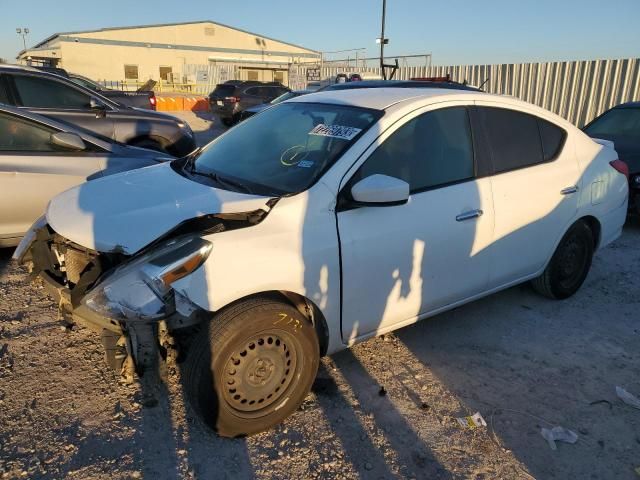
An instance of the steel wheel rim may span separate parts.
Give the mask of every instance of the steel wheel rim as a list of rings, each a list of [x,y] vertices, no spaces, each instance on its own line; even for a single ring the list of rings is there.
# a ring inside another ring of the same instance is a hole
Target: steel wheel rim
[[[579,282],[584,272],[588,258],[588,246],[585,240],[574,234],[566,243],[562,249],[559,263],[556,270],[563,288],[569,289]]]
[[[288,391],[299,365],[298,349],[291,337],[284,332],[264,332],[251,337],[234,348],[224,364],[222,390],[224,401],[240,416],[254,417],[262,411],[271,407]]]

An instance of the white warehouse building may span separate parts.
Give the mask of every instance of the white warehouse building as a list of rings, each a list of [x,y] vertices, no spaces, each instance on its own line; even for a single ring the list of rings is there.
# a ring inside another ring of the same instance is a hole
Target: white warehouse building
[[[55,33],[32,47],[19,53],[17,59],[26,64],[60,67],[70,72],[86,76],[95,80],[141,82],[151,79],[178,83],[198,81],[195,77],[206,66],[232,66],[237,79],[286,82],[290,65],[320,62],[321,53],[313,50],[211,21],[192,22],[108,28],[86,31]]]

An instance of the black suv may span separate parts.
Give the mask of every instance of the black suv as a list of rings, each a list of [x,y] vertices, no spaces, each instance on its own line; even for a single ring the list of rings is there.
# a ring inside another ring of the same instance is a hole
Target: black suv
[[[240,114],[247,108],[266,103],[291,90],[278,82],[239,81],[232,80],[222,84],[218,84],[214,90],[209,96],[209,100],[212,112],[217,113],[225,125],[230,126],[236,123],[240,120]]]
[[[172,116],[158,112],[133,108],[122,105],[77,84],[61,76],[22,66],[0,65],[0,103],[11,105],[74,124],[123,143],[169,153],[174,156],[184,156],[196,148],[193,132],[186,123]]]

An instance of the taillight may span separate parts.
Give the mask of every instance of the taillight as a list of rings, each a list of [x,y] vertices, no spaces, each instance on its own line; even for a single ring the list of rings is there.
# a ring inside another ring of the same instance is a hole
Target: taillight
[[[229,102],[232,103],[236,103],[240,102],[240,98],[238,97],[232,96],[228,96],[230,97],[225,97],[224,100]]]
[[[156,99],[155,94],[152,94],[149,98],[150,105],[155,108],[157,104],[157,100]]]
[[[618,159],[615,160],[610,162],[610,164],[615,170],[624,175],[628,181],[630,173],[628,165],[623,161]]]

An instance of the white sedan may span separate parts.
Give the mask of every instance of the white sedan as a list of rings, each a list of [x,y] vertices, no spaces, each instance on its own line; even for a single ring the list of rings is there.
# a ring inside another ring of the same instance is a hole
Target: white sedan
[[[550,298],[562,299],[575,294],[587,276],[594,252],[619,237],[626,217],[628,189],[624,164],[610,145],[597,143],[569,123],[551,113],[515,99],[476,92],[434,89],[385,88],[314,93],[276,105],[234,128],[188,158],[83,184],[56,197],[15,253],[16,258],[31,263],[72,318],[111,335],[110,362],[117,367],[135,365],[139,371],[155,367],[158,342],[166,342],[167,335],[199,323],[189,342],[177,343],[187,356],[182,373],[189,400],[213,428],[226,437],[250,434],[272,427],[298,408],[308,392],[317,372],[319,357],[528,280],[536,290]]]

